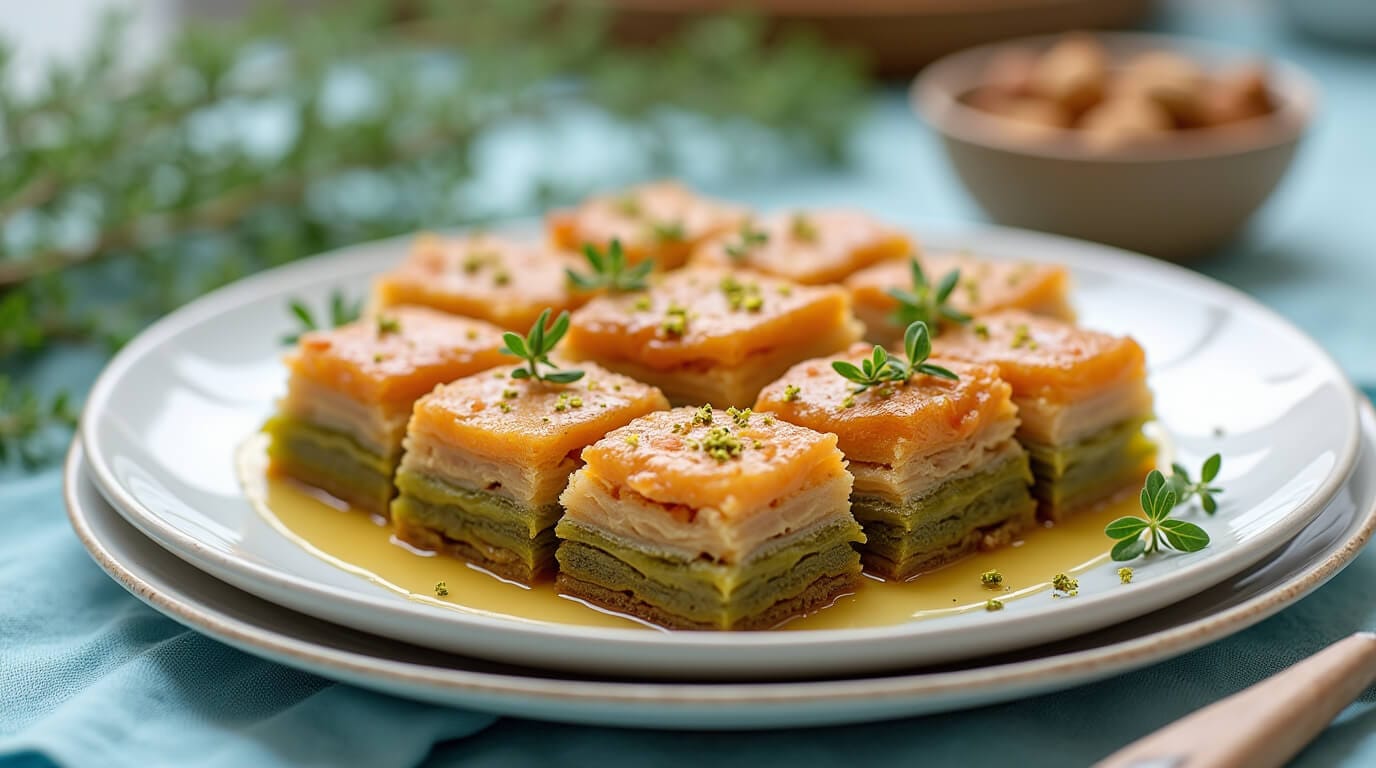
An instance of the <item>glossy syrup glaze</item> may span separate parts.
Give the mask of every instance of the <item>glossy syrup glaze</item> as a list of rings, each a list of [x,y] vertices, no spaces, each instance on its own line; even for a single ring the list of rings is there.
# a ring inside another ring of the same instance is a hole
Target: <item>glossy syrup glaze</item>
[[[639,620],[598,610],[557,592],[551,583],[531,587],[507,582],[463,562],[414,549],[395,539],[382,519],[352,510],[344,503],[294,481],[266,473],[265,440],[258,436],[241,447],[238,468],[246,492],[259,513],[284,535],[325,561],[414,600],[461,611],[528,621],[604,627],[643,627]],[[1075,574],[1106,561],[1110,542],[1103,533],[1104,526],[1115,517],[1134,513],[1136,497],[1127,493],[1123,499],[1081,512],[1061,524],[1028,530],[1013,545],[974,556],[900,584],[866,577],[857,591],[839,599],[829,608],[784,624],[783,630],[808,630],[876,627],[968,611],[985,611],[987,600],[1052,599],[1051,580],[1056,573]],[[989,570],[998,570],[1004,580],[997,590],[983,586],[980,575]],[[444,582],[448,595],[436,596],[436,583]]]

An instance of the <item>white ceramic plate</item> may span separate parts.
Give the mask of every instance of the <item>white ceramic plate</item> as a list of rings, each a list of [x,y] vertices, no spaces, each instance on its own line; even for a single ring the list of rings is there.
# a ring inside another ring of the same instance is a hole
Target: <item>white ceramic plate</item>
[[[1362,459],[1352,478],[1308,528],[1262,562],[1176,605],[1117,626],[991,660],[934,669],[907,669],[889,676],[802,682],[741,682],[710,684],[649,683],[571,676],[514,667],[425,649],[316,620],[248,595],[186,565],[131,528],[98,494],[77,446],[68,458],[65,487],[72,526],[97,562],[132,593],[170,617],[242,650],[339,680],[408,697],[507,715],[592,724],[665,728],[740,728],[801,727],[901,717],[987,704],[1065,688],[1139,668],[1213,642],[1268,617],[1325,583],[1356,556],[1376,528],[1376,421],[1369,406],[1365,408]]]
[[[290,329],[285,304],[294,295],[320,307],[334,288],[360,295],[371,277],[404,254],[407,238],[362,246],[256,276],[203,298],[161,320],[122,350],[101,376],[88,399],[81,430],[96,483],[132,524],[177,555],[240,589],[313,616],[416,644],[510,662],[575,670],[683,677],[814,676],[968,658],[1073,636],[1164,607],[1237,573],[1286,542],[1313,519],[1351,471],[1358,445],[1356,393],[1319,346],[1281,319],[1240,293],[1186,270],[1098,245],[1012,230],[977,229],[940,236],[923,230],[923,242],[933,249],[967,248],[989,258],[1023,258],[1069,264],[1077,281],[1076,304],[1086,325],[1133,334],[1147,349],[1160,417],[1183,461],[1194,465],[1215,449],[1227,455],[1220,481],[1228,490],[1220,515],[1204,521],[1214,541],[1204,552],[1141,562],[1132,590],[1121,590],[1112,563],[1080,574],[1080,596],[1073,600],[1011,599],[1003,612],[959,614],[870,629],[735,633],[667,632],[566,626],[466,613],[413,601],[315,558],[261,519],[241,493],[234,471],[234,449],[268,417],[285,378],[277,340]]]

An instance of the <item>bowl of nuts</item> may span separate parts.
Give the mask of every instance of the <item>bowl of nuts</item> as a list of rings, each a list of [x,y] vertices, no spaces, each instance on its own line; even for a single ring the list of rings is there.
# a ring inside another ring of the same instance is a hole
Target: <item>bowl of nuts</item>
[[[1098,241],[1173,260],[1186,260],[1208,254],[1236,236],[1285,175],[1313,112],[1317,90],[1311,79],[1292,65],[1213,44],[1155,35],[1120,33],[1073,34],[1028,38],[969,49],[938,60],[917,76],[910,93],[916,110],[939,134],[957,174],[977,202],[998,222]]]

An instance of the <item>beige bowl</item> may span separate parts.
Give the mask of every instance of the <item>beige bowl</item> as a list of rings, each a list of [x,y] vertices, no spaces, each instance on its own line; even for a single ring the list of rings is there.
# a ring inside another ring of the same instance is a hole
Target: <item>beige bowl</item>
[[[960,98],[977,86],[991,56],[1010,45],[1039,52],[1060,38],[1041,36],[974,48],[942,58],[925,69],[912,84],[911,97],[916,110],[941,135],[948,155],[961,180],[978,203],[999,223],[1051,232],[1106,243],[1173,260],[1185,260],[1207,254],[1234,237],[1284,176],[1314,109],[1317,90],[1311,78],[1290,64],[1266,59],[1276,112],[1220,127],[1179,132],[1152,144],[1105,150],[1092,149],[1074,130],[1055,130],[1035,137],[1008,130],[1008,121],[963,103]],[[1188,55],[1207,72],[1258,60],[1250,52],[1179,38],[1142,34],[1104,33],[1096,35],[1115,59],[1162,48]]]

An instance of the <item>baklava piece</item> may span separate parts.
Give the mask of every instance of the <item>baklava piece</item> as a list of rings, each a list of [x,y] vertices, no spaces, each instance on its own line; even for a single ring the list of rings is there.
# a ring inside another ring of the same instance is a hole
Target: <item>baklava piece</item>
[[[521,241],[483,234],[453,238],[429,234],[418,236],[407,259],[397,268],[379,277],[374,288],[375,306],[383,308],[400,304],[428,306],[453,314],[482,319],[506,329],[524,331],[546,307],[556,312],[577,307],[587,297],[570,289],[566,269],[582,266],[576,255],[560,252],[543,243]]]
[[[683,185],[673,182],[659,182],[630,188],[619,193],[593,197],[574,208],[552,212],[547,218],[547,227],[551,241],[557,246],[569,250],[581,250],[586,244],[605,250],[613,240],[619,240],[631,265],[653,258],[659,269],[671,269],[681,266],[692,252],[706,239],[723,232],[737,230],[747,219],[747,211],[739,207],[699,196]]]
[[[993,366],[934,359],[959,377],[957,382],[917,372],[905,382],[891,381],[857,392],[854,384],[836,373],[829,358],[800,363],[763,391],[755,409],[818,431],[836,434],[855,480],[852,509],[868,540],[862,549],[866,569],[889,580],[904,580],[951,562],[973,552],[1005,544],[1036,519],[1036,505],[1029,493],[1031,478],[1026,453],[1014,438],[1019,419],[1007,385]],[[871,356],[871,348],[856,344],[843,359],[857,364]]]
[[[264,428],[270,436],[269,453],[271,469],[317,487],[363,510],[385,516],[393,491],[393,473],[401,453],[403,437],[414,401],[440,384],[498,366],[510,359],[501,354],[501,330],[487,323],[417,307],[395,307],[371,318],[330,330],[307,332],[285,360],[290,373],[287,394],[278,402],[278,412]]]
[[[719,407],[750,407],[760,389],[798,361],[843,350],[860,337],[861,326],[852,316],[847,292],[836,286],[802,286],[784,279],[738,271],[696,267],[660,276],[647,291],[598,297],[574,313],[566,351],[573,359],[588,359],[659,387],[675,405],[710,403]]]
[[[976,316],[1005,309],[1021,309],[1031,313],[1073,322],[1074,312],[1069,301],[1070,278],[1068,270],[1060,265],[1023,262],[985,260],[963,254],[923,255],[917,258],[928,291],[936,291],[945,276],[957,269],[960,278],[948,300],[949,305],[961,313]],[[918,317],[900,317],[901,304],[894,292],[905,292],[921,296],[923,289],[914,273],[911,260],[886,261],[856,273],[844,283],[851,294],[857,317],[866,325],[866,340],[888,346],[900,339],[907,324]]]
[[[442,386],[416,403],[405,440],[406,451],[397,474],[398,497],[391,503],[395,535],[413,546],[465,559],[504,578],[531,583],[553,571],[555,540],[553,528],[562,511],[557,500],[579,462],[579,452],[614,428],[668,405],[659,390],[592,365],[582,365],[583,379],[567,384],[511,378],[512,368],[501,368]]]
[[[1137,485],[1155,464],[1156,446],[1142,433],[1142,426],[1153,418],[1153,398],[1147,384],[1145,354],[1133,339],[1080,328],[1062,322],[1013,310],[982,317],[967,327],[940,338],[935,345],[942,355],[998,365],[1001,377],[1010,383],[1021,420],[1018,437],[1029,453],[1043,516],[1053,520]]]
[[[650,414],[614,431],[584,451],[585,466],[575,473],[561,499],[567,511],[558,525],[559,588],[570,596],[665,627],[708,630],[766,629],[827,606],[856,587],[862,570],[853,544],[865,540],[850,511],[851,478],[834,437],[745,410],[716,411],[706,406]]]
[[[741,267],[811,285],[839,282],[857,271],[883,261],[902,258],[914,252],[913,242],[907,235],[862,212],[843,210],[831,210],[770,215],[712,239],[694,252],[693,263]]]

